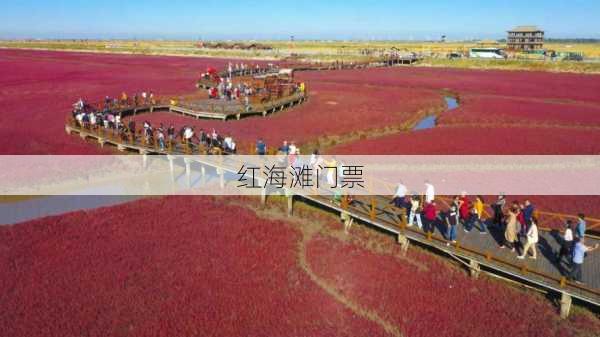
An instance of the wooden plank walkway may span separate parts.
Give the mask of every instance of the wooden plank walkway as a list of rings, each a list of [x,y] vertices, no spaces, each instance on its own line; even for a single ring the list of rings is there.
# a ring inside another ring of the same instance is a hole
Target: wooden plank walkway
[[[556,233],[548,231],[540,231],[540,240],[537,245],[538,257],[535,261],[528,258],[521,260],[516,258],[517,252],[499,248],[504,233],[496,228],[490,228],[490,233],[483,235],[479,233],[479,229],[475,228],[467,234],[459,224],[457,235],[458,245],[448,245],[444,237],[445,229],[441,225],[437,226],[431,239],[415,225],[409,228],[403,226],[395,209],[391,204],[391,198],[382,196],[375,196],[375,217],[372,216],[372,199],[358,196],[353,204],[347,208],[351,215],[369,224],[396,235],[402,234],[413,240],[455,256],[467,261],[473,260],[494,272],[510,275],[524,282],[534,284],[544,289],[568,294],[585,302],[600,306],[600,255],[595,252],[588,254],[583,267],[583,277],[584,285],[578,285],[567,281],[563,278],[570,268],[564,260],[559,263],[555,261],[555,255],[559,248],[559,241]],[[332,208],[331,199],[320,196],[303,196],[306,198]],[[585,244],[592,245],[600,242],[596,237],[589,237]],[[335,206],[339,212],[344,211],[339,206]]]
[[[119,114],[123,117],[135,116],[139,114],[156,112],[161,111],[166,111],[192,117],[198,119],[213,119],[226,120],[234,118],[238,120],[244,116],[255,115],[260,115],[264,116],[293,107],[306,101],[308,96],[303,93],[296,93],[291,95],[263,103],[257,103],[246,106],[243,104],[236,102],[229,103],[225,102],[206,100],[190,103],[185,102],[174,104],[159,103],[152,105],[146,105],[123,107],[111,110],[114,114]]]
[[[500,243],[503,237],[503,232],[495,228],[489,228],[490,233],[482,235],[477,227],[467,233],[459,225],[457,245],[448,245],[444,238],[445,230],[442,225],[437,226],[433,235],[429,236],[415,226],[408,228],[403,224],[399,215],[399,210],[392,206],[390,197],[382,196],[367,197],[359,195],[352,204],[345,208],[332,202],[332,198],[328,196],[316,195],[295,192],[297,196],[337,212],[346,213],[354,218],[381,229],[394,235],[403,235],[411,240],[436,249],[469,263],[474,262],[486,268],[488,272],[511,276],[521,282],[547,290],[563,293],[588,303],[600,306],[600,255],[596,252],[588,254],[583,267],[583,277],[584,285],[578,285],[567,281],[564,277],[570,268],[565,261],[555,262],[555,255],[559,248],[558,233],[540,230],[540,240],[537,245],[538,257],[535,261],[528,258],[521,260],[516,258],[518,252],[512,252],[508,249],[500,249]],[[99,144],[111,143],[121,150],[131,150],[144,154],[180,155],[191,154],[186,145],[176,144],[170,149],[163,150],[137,142],[125,142],[116,137],[104,137],[93,132],[68,124],[65,129],[69,134],[78,133],[83,138],[92,138],[98,140]],[[218,164],[212,161],[195,160],[200,164],[210,166],[220,171],[222,175],[226,172],[236,174],[240,167],[229,161],[222,161]],[[586,241],[586,245],[593,245],[600,242],[597,238],[592,236]],[[194,157],[190,157],[193,162]]]

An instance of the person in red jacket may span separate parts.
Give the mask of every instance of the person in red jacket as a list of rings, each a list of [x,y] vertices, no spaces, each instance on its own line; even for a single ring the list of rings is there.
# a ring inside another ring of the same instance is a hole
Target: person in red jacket
[[[424,226],[424,231],[433,233],[434,231],[435,225],[435,221],[437,217],[437,212],[435,200],[431,202],[426,204],[423,210]]]
[[[460,219],[464,226],[469,217],[469,212],[471,207],[471,203],[465,192],[462,192],[459,201],[459,206],[460,204],[459,211]],[[465,230],[466,232],[466,227]]]

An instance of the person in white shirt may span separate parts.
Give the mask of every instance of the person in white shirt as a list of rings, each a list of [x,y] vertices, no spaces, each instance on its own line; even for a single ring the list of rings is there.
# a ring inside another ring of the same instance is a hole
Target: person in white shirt
[[[435,191],[434,187],[429,181],[425,181],[425,200],[427,203],[431,203],[435,198]]]
[[[294,142],[290,142],[292,143],[289,146],[289,154],[293,155],[297,155],[298,149]]]
[[[225,137],[223,142],[225,151],[229,152],[233,152],[232,143],[233,143],[233,139],[229,136]]]
[[[536,245],[539,240],[537,225],[536,226],[537,220],[532,217],[531,222],[526,235],[527,240],[524,247],[522,255],[517,256],[518,259],[524,259],[530,249],[532,249],[532,256],[529,258],[536,259],[537,257]]]
[[[402,208],[407,207],[406,198],[407,189],[405,185],[401,182],[399,182],[395,193],[393,197],[392,202],[396,208]]]
[[[399,182],[394,197],[405,199],[407,191],[407,187],[401,182]]]
[[[409,218],[408,225],[409,227],[413,225],[415,219],[420,230],[422,227],[421,215],[419,211],[420,207],[420,203],[419,198],[417,195],[413,195],[410,202],[411,204]]]
[[[81,113],[78,113],[75,117],[76,120],[80,126],[83,126],[83,113],[79,112]]]
[[[567,220],[564,234],[562,238],[561,247],[557,257],[557,262],[560,263],[562,259],[565,256],[570,260],[572,254],[573,242],[574,237],[573,236],[573,224],[572,220]]]
[[[194,134],[194,133],[191,127],[187,127],[184,132],[184,136],[186,143],[190,143]]]

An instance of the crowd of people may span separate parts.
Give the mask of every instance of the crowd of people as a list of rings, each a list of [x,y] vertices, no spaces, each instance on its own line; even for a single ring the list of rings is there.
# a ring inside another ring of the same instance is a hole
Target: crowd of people
[[[145,143],[151,145],[157,145],[161,151],[165,150],[167,146],[179,143],[193,152],[193,148],[205,148],[207,153],[212,154],[235,154],[237,150],[236,144],[233,138],[229,135],[224,136],[220,134],[213,128],[211,132],[205,131],[202,127],[197,133],[194,126],[185,125],[177,130],[172,123],[166,129],[162,122],[156,129],[149,121],[144,121],[143,126],[142,133]],[[136,125],[134,120],[130,120],[128,124],[128,130],[136,130]]]
[[[86,103],[83,99],[79,99],[74,105],[72,117],[79,126],[88,130],[110,132],[119,137],[124,141],[138,141],[138,134],[144,144],[150,146],[156,146],[163,152],[178,142],[190,149],[205,147],[209,153],[223,153],[234,154],[237,150],[235,140],[229,135],[223,136],[214,129],[210,132],[206,132],[201,128],[196,134],[195,127],[186,125],[177,130],[172,124],[166,127],[161,122],[158,127],[154,127],[149,121],[144,121],[143,126],[139,131],[136,127],[136,120],[130,119],[127,123],[123,119],[122,111],[113,108],[114,101],[107,96],[105,103],[105,109],[99,110]],[[134,96],[134,104],[144,104],[155,99],[153,94],[142,93],[139,100]],[[126,103],[128,98],[123,92],[121,104]]]
[[[485,204],[482,196],[476,196],[472,201],[464,191],[461,195],[453,197],[447,210],[440,210],[435,200],[434,189],[430,182],[426,182],[424,196],[415,195],[409,196],[407,188],[400,182],[392,201],[395,206],[405,210],[407,226],[417,225],[422,231],[434,233],[436,226],[441,231],[447,241],[447,246],[456,243],[458,227],[462,227],[466,234],[477,228],[480,234],[484,235],[489,233],[488,226],[492,226],[498,232],[502,234],[499,245],[501,249],[507,248],[514,252],[521,251],[516,255],[516,259],[537,259],[537,246],[540,237],[535,207],[528,198],[522,202],[514,201],[508,206],[505,195],[499,195],[495,201],[491,204],[492,214],[488,220],[484,216],[484,210]],[[579,214],[576,225],[571,219],[566,221],[564,233],[559,239],[560,247],[555,253],[555,264],[566,262],[570,269],[567,274],[568,278],[578,283],[582,283],[582,267],[584,259],[587,253],[600,248],[599,244],[592,246],[585,245],[586,229],[585,214]]]
[[[201,74],[201,78],[205,80],[209,80],[217,84],[207,88],[207,92],[209,99],[216,99],[230,101],[243,101],[244,105],[248,107],[252,96],[263,93],[268,91],[268,89],[254,86],[245,81],[234,83],[233,76],[248,75],[264,72],[266,68],[261,68],[257,65],[252,66],[242,63],[229,63],[226,74],[221,75],[213,68],[208,68],[206,72]],[[291,82],[291,92],[305,92],[305,84]],[[278,68],[272,64],[268,64],[266,70],[277,70]]]

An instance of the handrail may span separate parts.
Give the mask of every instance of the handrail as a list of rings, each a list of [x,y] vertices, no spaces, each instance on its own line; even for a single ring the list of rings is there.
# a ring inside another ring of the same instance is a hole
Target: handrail
[[[525,265],[519,265],[502,258],[494,255],[490,252],[482,252],[474,248],[462,246],[458,243],[454,246],[459,250],[464,250],[468,252],[485,258],[490,261],[496,261],[516,269],[534,274],[558,283],[561,288],[568,286],[591,293],[597,296],[600,296],[600,289],[592,288],[586,286],[571,282],[562,277],[559,278],[535,269],[530,269]],[[422,230],[406,227],[402,222],[398,223],[392,222],[388,220],[377,218],[378,221],[400,228],[401,231],[408,231],[421,236],[428,240],[434,240],[438,242],[446,244],[451,242],[436,234],[428,234]],[[370,211],[368,213],[355,206],[354,211],[360,213],[373,220],[373,199],[371,199]],[[380,210],[384,212],[389,212],[384,209],[375,206],[375,211]]]

